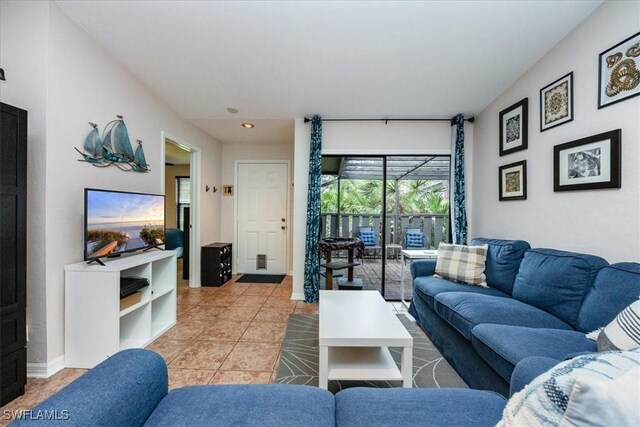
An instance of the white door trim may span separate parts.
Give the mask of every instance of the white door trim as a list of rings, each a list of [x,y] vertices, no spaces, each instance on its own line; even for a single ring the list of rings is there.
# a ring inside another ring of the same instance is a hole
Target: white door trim
[[[240,164],[285,164],[287,168],[287,180],[286,203],[286,225],[285,252],[286,266],[285,271],[287,272],[291,269],[289,252],[290,250],[289,245],[292,230],[291,223],[291,215],[290,210],[291,199],[290,195],[291,191],[291,173],[290,160],[236,160],[234,166],[234,191],[233,195],[234,209],[233,259],[232,273],[237,275],[238,263],[237,259],[238,251],[238,194],[239,189],[238,184],[238,173]]]
[[[200,279],[200,258],[201,236],[200,193],[201,171],[201,148],[165,131],[161,131],[161,157],[162,161],[161,172],[161,186],[162,194],[165,194],[165,144],[167,139],[184,147],[190,151],[190,169],[191,195],[190,221],[193,227],[198,232],[190,234],[189,258],[189,286],[193,288],[201,286]]]

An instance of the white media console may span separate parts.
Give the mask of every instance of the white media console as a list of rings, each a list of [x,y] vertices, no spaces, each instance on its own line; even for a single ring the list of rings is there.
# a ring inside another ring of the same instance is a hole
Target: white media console
[[[143,347],[175,325],[176,321],[176,289],[177,279],[175,251],[152,250],[148,252],[105,260],[105,266],[83,262],[65,266],[65,366],[76,368],[92,368],[110,356],[123,349]],[[120,311],[120,277],[146,277],[151,285],[141,290],[141,301]]]

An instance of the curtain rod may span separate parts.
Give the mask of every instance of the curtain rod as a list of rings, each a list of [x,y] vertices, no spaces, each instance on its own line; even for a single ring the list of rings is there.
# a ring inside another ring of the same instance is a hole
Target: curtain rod
[[[402,118],[396,119],[374,118],[331,118],[327,119],[321,119],[321,121],[326,122],[344,122],[351,121],[355,122],[382,121],[386,123],[393,121],[414,121],[418,122],[422,121],[427,122],[433,121],[434,122],[451,122],[451,119],[437,118],[424,118],[412,119]],[[469,118],[466,118],[463,120],[473,123],[475,120],[474,116]],[[304,117],[304,123],[308,123],[312,120],[310,118]]]

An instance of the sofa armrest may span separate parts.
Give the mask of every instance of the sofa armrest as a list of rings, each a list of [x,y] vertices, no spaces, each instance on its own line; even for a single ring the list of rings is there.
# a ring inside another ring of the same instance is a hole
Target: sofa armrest
[[[410,267],[411,274],[413,279],[417,277],[427,276],[431,276],[435,274],[436,262],[438,262],[434,259],[425,259],[423,260],[418,260],[411,262]]]
[[[29,412],[28,411],[12,425],[18,426],[27,425],[43,425],[43,416],[52,417],[56,419],[45,418],[47,425],[81,426],[98,425],[125,426],[142,426],[159,403],[168,394],[168,381],[167,368],[163,358],[156,353],[142,349],[132,349],[119,352],[74,381]]]
[[[529,357],[524,359],[517,364],[511,376],[510,389],[510,396],[521,390],[534,379],[543,373],[549,370],[561,361],[559,360],[547,357],[539,357]]]

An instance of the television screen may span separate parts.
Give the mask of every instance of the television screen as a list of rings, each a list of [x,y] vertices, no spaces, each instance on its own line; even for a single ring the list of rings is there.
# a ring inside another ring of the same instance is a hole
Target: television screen
[[[163,195],[159,195],[112,191],[93,189],[85,189],[85,260],[93,260],[103,257],[116,256],[120,254],[157,246],[164,244],[165,222],[165,201]]]

